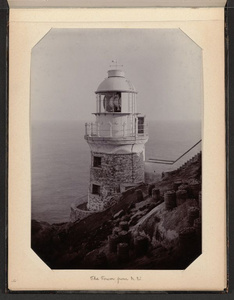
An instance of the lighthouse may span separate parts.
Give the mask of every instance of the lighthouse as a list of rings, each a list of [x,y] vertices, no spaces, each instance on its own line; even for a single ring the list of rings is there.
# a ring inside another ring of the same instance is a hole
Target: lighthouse
[[[117,64],[108,71],[108,77],[101,82],[96,91],[96,103],[95,122],[85,124],[85,138],[90,147],[91,155],[90,178],[88,190],[88,203],[87,208],[91,211],[100,211],[104,210],[113,204],[114,199],[128,188],[136,186],[144,181],[145,144],[148,139],[148,128],[145,116],[140,114],[137,110],[137,91],[131,82],[126,78],[123,70]]]

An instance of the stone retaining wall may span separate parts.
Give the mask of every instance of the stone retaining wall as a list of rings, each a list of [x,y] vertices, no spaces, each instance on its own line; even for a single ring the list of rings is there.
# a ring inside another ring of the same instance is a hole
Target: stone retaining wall
[[[71,209],[70,218],[71,222],[75,222],[75,221],[83,219],[87,217],[92,214],[93,214],[93,211],[83,210],[78,208],[74,205],[71,205]]]

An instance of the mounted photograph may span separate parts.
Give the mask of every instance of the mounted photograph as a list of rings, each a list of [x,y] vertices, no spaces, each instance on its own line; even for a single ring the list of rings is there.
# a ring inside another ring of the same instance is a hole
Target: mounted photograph
[[[60,270],[76,269],[107,270],[184,270],[194,262],[202,253],[202,147],[203,125],[203,56],[201,47],[179,28],[145,29],[91,29],[53,28],[32,48],[30,75],[30,130],[31,152],[31,248],[49,268]]]

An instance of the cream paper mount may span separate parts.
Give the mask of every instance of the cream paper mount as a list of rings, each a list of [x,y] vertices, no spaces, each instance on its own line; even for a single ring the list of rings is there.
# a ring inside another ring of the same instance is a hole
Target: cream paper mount
[[[10,9],[10,16],[9,79],[9,205],[8,288],[13,291],[27,291],[34,290],[43,291],[52,290],[75,291],[79,290],[98,291],[223,291],[227,286],[226,245],[226,206],[225,183],[225,101],[224,78],[224,8],[164,8],[84,9]],[[91,30],[95,28],[143,28],[180,29],[202,49],[203,59],[203,99],[202,137],[203,143],[202,162],[203,166],[202,249],[202,253],[186,270],[51,270],[32,250],[30,246],[31,226],[31,197],[30,134],[30,77],[31,55],[32,48],[53,28],[86,28]]]

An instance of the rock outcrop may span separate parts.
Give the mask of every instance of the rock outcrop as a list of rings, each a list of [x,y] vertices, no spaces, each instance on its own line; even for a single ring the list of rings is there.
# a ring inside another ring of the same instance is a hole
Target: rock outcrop
[[[48,266],[54,269],[84,269],[88,268],[97,269],[184,269],[201,254],[201,155],[198,155],[182,167],[175,171],[165,174],[163,178],[149,185],[142,184],[123,193],[119,201],[104,211],[95,213],[79,221],[73,223],[53,224],[42,222],[32,221],[32,248]]]

